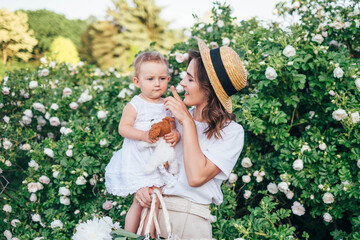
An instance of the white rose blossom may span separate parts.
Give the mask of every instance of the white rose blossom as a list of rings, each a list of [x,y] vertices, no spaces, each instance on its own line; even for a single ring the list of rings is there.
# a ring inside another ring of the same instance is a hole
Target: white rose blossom
[[[220,28],[222,28],[224,25],[224,21],[220,20],[217,22],[217,26]]]
[[[73,151],[70,149],[68,149],[65,154],[67,155],[65,156],[72,157],[73,155]]]
[[[3,207],[3,211],[9,213],[13,212],[12,211],[12,207],[8,204],[5,204]]]
[[[288,189],[288,184],[285,182],[280,182],[277,187],[278,187],[279,191],[284,192],[282,193],[286,193],[287,192],[289,188]]]
[[[272,80],[276,79],[277,75],[277,74],[274,68],[270,67],[267,67],[265,74],[266,78],[270,80]]]
[[[4,122],[7,122],[5,123],[9,124],[10,118],[9,117],[5,115],[3,118]]]
[[[283,54],[287,57],[291,57],[296,55],[296,51],[295,48],[290,45],[287,45],[283,51]]]
[[[322,35],[318,34],[314,35],[316,36],[313,36],[311,40],[320,44],[324,41],[324,39]]]
[[[44,154],[52,158],[54,158],[54,153],[52,149],[48,148],[44,148]]]
[[[46,125],[46,121],[42,116],[38,116],[37,119],[37,121],[38,125],[42,127],[42,126]]]
[[[30,195],[30,199],[28,199],[32,202],[36,202],[37,201],[37,197],[35,193],[33,193]]]
[[[12,145],[11,141],[9,141],[6,137],[3,142],[3,147],[6,151],[7,150],[11,148],[13,144]]]
[[[32,119],[26,116],[23,116],[22,119],[22,123],[26,125],[27,125],[31,124],[32,120]]]
[[[244,194],[245,195],[243,195],[245,199],[249,199],[251,195],[251,191],[247,190],[246,189]]]
[[[291,208],[293,213],[294,214],[300,216],[304,215],[305,214],[305,210],[304,206],[300,203],[296,201],[295,201],[292,206]]]
[[[242,177],[242,181],[245,183],[249,183],[251,181],[251,177],[248,175],[243,175]]]
[[[104,146],[107,145],[107,140],[105,139],[101,139],[99,143],[102,148]]]
[[[35,168],[34,169],[34,170],[38,170],[39,166],[40,165],[33,160],[32,160],[28,163],[29,167]]]
[[[71,133],[73,132],[70,128],[62,127],[60,129],[60,133],[65,135],[66,136]]]
[[[43,175],[39,178],[39,182],[45,184],[49,184],[50,182],[50,180],[47,176]]]
[[[293,169],[297,171],[301,171],[303,168],[303,160],[299,159],[298,159],[294,161],[293,164]]]
[[[208,34],[209,33],[213,31],[213,29],[210,25],[207,29]]]
[[[63,196],[70,196],[70,190],[68,188],[64,187],[60,187],[59,190],[59,194]]]
[[[175,53],[175,58],[178,63],[180,63],[184,62],[185,58],[183,54],[179,53]]]
[[[324,213],[323,218],[325,222],[331,222],[332,220],[332,216],[328,213]]]
[[[7,87],[3,87],[2,89],[2,93],[5,95],[9,95],[10,93],[11,88]]]
[[[236,182],[238,178],[238,176],[236,174],[232,173],[230,173],[228,180],[230,184],[232,184]]]
[[[107,113],[108,112],[101,110],[97,112],[97,115],[98,119],[102,119],[106,118],[107,114]]]
[[[60,203],[64,205],[70,205],[70,198],[69,198],[65,196],[61,196],[60,199]]]
[[[14,219],[11,221],[11,225],[14,227],[17,227],[16,224],[21,222],[19,221],[21,220],[15,219]]]
[[[59,108],[58,104],[54,103],[53,103],[50,108],[54,110],[57,110]]]
[[[40,72],[40,76],[44,76],[44,77],[49,75],[49,73],[50,73],[48,69],[44,68],[46,69],[42,69]]]
[[[87,181],[86,180],[84,177],[85,176],[79,176],[76,181],[76,184],[79,185],[85,185]]]
[[[63,96],[70,96],[72,94],[72,90],[69,88],[67,87],[63,89]]]
[[[123,88],[120,92],[118,96],[118,97],[123,99],[124,97],[125,99],[126,95],[130,96],[132,93],[133,92],[126,88]]]
[[[32,105],[34,109],[40,112],[45,113],[45,106],[42,104],[37,102]]]
[[[352,122],[355,124],[359,122],[360,120],[359,112],[354,112],[356,113],[352,113],[351,116]]]
[[[230,39],[226,37],[222,39],[222,45],[224,46],[228,46],[230,43]]]
[[[323,196],[322,200],[323,200],[324,203],[329,204],[333,203],[334,202],[334,198],[333,194],[332,194],[328,192],[326,192]]]
[[[348,117],[348,115],[345,110],[341,109],[337,109],[339,110],[334,111],[332,114],[333,119],[338,120],[336,121],[341,121]]]
[[[23,113],[24,115],[30,118],[34,117],[33,116],[33,114],[31,110],[30,109],[26,109]]]
[[[51,117],[49,121],[51,126],[59,126],[61,123],[58,117]]]
[[[5,230],[4,232],[4,236],[5,236],[7,240],[12,240],[13,238],[12,239],[13,235],[12,234],[9,230]]]
[[[38,87],[38,82],[36,81],[30,81],[29,86],[30,89],[34,89],[34,88]]]
[[[324,143],[320,143],[319,145],[319,149],[323,151],[327,148],[327,145]]]
[[[292,191],[289,190],[285,193],[287,198],[291,200],[293,198],[294,194]]]
[[[176,86],[176,90],[178,93],[182,93],[184,91],[184,87],[179,84]]]
[[[359,92],[360,90],[360,78],[357,78],[355,81],[356,88],[357,88]]]
[[[52,174],[55,179],[57,179],[60,172],[58,171],[54,171],[56,172],[52,172],[54,173]]]
[[[339,78],[343,77],[344,72],[340,67],[336,67],[333,72],[333,74],[335,78]]]
[[[80,96],[77,102],[82,103],[84,103],[91,100],[93,98],[91,97],[93,96],[89,95],[89,91],[86,89]]]
[[[276,184],[274,183],[269,183],[267,186],[267,190],[272,194],[277,194],[278,192],[278,188]]]
[[[63,228],[63,223],[59,220],[53,220],[55,221],[51,222],[51,228],[57,228],[57,227],[61,229]]]
[[[252,165],[251,159],[247,157],[246,157],[242,159],[241,164],[244,168],[250,168]]]
[[[41,216],[38,214],[32,214],[32,221],[37,222],[41,222]]]

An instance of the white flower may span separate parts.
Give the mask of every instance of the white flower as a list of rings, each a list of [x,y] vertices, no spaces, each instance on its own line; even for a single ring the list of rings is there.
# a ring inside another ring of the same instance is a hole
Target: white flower
[[[263,177],[264,175],[265,177],[265,172],[263,171],[262,170],[259,174],[259,176]]]
[[[245,199],[249,199],[251,195],[251,191],[247,190],[246,189],[244,194],[245,195],[243,195]]]
[[[125,98],[127,94],[129,97],[132,93],[133,92],[126,88],[123,88],[120,92],[118,96],[120,98]]]
[[[360,120],[359,112],[356,112],[351,114],[352,122],[355,124],[359,122]]]
[[[220,19],[217,23],[217,25],[220,29],[221,28],[224,26],[224,22],[221,20]]]
[[[12,145],[11,141],[9,141],[6,137],[3,142],[3,147],[6,151],[7,150],[11,148],[13,144]]]
[[[329,222],[333,221],[332,220],[332,216],[328,213],[324,213],[323,217],[324,221]]]
[[[292,204],[294,205],[291,207],[293,214],[300,216],[304,215],[305,213],[305,209],[302,204],[296,201]]]
[[[40,112],[45,113],[45,106],[42,104],[37,102],[32,105],[34,109]]]
[[[284,192],[282,193],[286,193],[289,189],[288,188],[288,184],[285,182],[280,182],[277,187],[278,187],[279,191]]]
[[[320,143],[322,144],[319,144],[319,149],[324,151],[327,147],[328,146],[324,143]]]
[[[129,84],[129,89],[133,91],[135,90],[135,86],[134,83],[130,83],[132,84]]]
[[[312,37],[312,41],[314,41],[320,44],[324,41],[324,39],[322,35],[318,34],[316,34],[316,35]]]
[[[39,182],[45,184],[49,184],[50,182],[50,180],[47,176],[43,175],[39,178]]]
[[[59,190],[59,194],[63,196],[70,196],[70,190],[68,188],[64,187],[60,187]]]
[[[9,160],[6,160],[4,164],[9,167],[13,165],[12,164]]]
[[[22,119],[23,124],[27,125],[31,124],[32,120],[32,119],[27,116],[23,116]]]
[[[300,6],[300,2],[299,1],[295,1],[292,6],[294,10],[295,9],[298,9]]]
[[[58,104],[54,103],[53,103],[50,108],[54,110],[57,110],[59,108]]]
[[[9,117],[5,115],[3,118],[4,121],[8,124],[9,124],[10,118]]]
[[[56,64],[56,62],[55,61],[51,61],[49,64],[49,67],[54,68],[55,68]]]
[[[60,203],[64,205],[70,205],[70,198],[69,198],[65,196],[61,196],[60,199]]]
[[[40,72],[40,76],[48,76],[49,74],[49,70],[45,68],[46,69],[42,69]]]
[[[4,232],[4,236],[5,236],[7,240],[11,240],[13,235],[12,234],[9,230],[5,230]]]
[[[182,71],[179,75],[181,79],[185,78],[187,74],[185,71]]]
[[[336,67],[333,72],[333,74],[335,78],[339,78],[343,77],[344,72],[340,67]]]
[[[113,226],[112,221],[106,221],[103,219],[99,219],[95,217],[91,220],[87,220],[86,222],[80,224],[76,227],[76,231],[74,235],[72,236],[72,240],[82,240],[86,239],[103,240],[111,240],[112,238],[111,234],[112,228]]]
[[[12,212],[12,207],[10,205],[6,204],[3,206],[3,211],[10,213]]]
[[[228,46],[230,43],[230,39],[226,37],[222,39],[222,45],[224,46]]]
[[[89,101],[93,98],[91,97],[93,96],[89,95],[89,91],[87,90],[85,90],[80,96],[80,97],[77,102],[82,103]]]
[[[329,204],[333,203],[334,202],[334,198],[333,194],[332,194],[328,192],[327,192],[323,195],[323,199],[322,197],[324,203]]]
[[[2,93],[5,95],[9,95],[10,94],[10,90],[12,90],[8,87],[3,87],[2,89]]]
[[[246,157],[244,159],[243,157],[241,164],[244,168],[248,168],[252,166],[252,163],[250,158]]]
[[[46,58],[45,57],[41,57],[40,60],[41,65],[42,64],[46,64],[47,62]]]
[[[360,78],[358,78],[355,80],[355,84],[359,92],[360,90]]]
[[[210,43],[211,49],[219,48],[217,47],[219,47],[217,42],[212,42]]]
[[[74,211],[74,214],[79,214],[80,212],[78,209]]]
[[[16,224],[21,222],[17,219],[14,219],[11,221],[11,225],[14,227],[16,227]]]
[[[243,175],[242,177],[242,181],[245,183],[249,183],[251,181],[251,177],[248,175]]]
[[[108,112],[104,111],[101,110],[97,112],[97,115],[98,119],[102,119],[106,118],[107,114],[107,113]]]
[[[175,58],[178,63],[182,63],[185,59],[183,54],[179,53],[175,53]]]
[[[184,87],[179,84],[176,86],[176,90],[178,93],[182,93],[184,91]]]
[[[208,34],[209,33],[213,31],[213,29],[210,25],[207,29]]]
[[[39,166],[40,165],[33,160],[32,160],[28,163],[29,167],[33,167],[35,169],[33,170],[38,170]]]
[[[30,195],[30,199],[28,199],[32,202],[36,202],[37,201],[37,197],[35,193],[33,193]]]
[[[286,193],[286,197],[291,200],[293,198],[294,194],[292,191],[288,190]]]
[[[256,182],[258,182],[258,183],[263,181],[263,177],[261,176],[257,176],[256,178]]]
[[[68,157],[72,157],[73,155],[73,151],[70,149],[69,148],[66,152],[66,154]]]
[[[51,117],[49,121],[51,126],[59,126],[61,123],[58,117]]]
[[[347,22],[344,23],[344,28],[349,28],[352,24],[352,23],[347,21]]]
[[[42,116],[38,116],[37,119],[37,121],[38,125],[42,126],[46,125],[46,121]]]
[[[43,186],[40,182],[36,182],[38,190],[42,190],[43,188]]]
[[[293,169],[299,171],[303,169],[303,160],[299,159],[298,159],[294,161],[293,164]]]
[[[58,171],[54,171],[56,172],[52,172],[54,173],[52,174],[54,178],[56,178],[57,179],[60,172]]]
[[[283,51],[283,54],[287,57],[291,57],[296,55],[296,51],[295,48],[290,45],[287,45]]]
[[[52,158],[54,157],[54,153],[52,149],[48,148],[44,148],[44,154]]]
[[[87,181],[86,180],[84,177],[85,176],[79,176],[76,181],[76,184],[79,185],[85,185]]]
[[[70,103],[69,105],[71,109],[76,110],[78,108],[79,104],[75,102]]]
[[[339,109],[335,111],[332,114],[333,119],[334,119],[338,121],[341,121],[345,119],[345,117],[346,119],[348,115],[345,110],[341,109]]]
[[[99,144],[101,145],[99,146],[105,146],[107,144],[107,140],[105,139],[101,139]]]
[[[26,151],[27,151],[31,150],[31,148],[30,144],[26,143],[24,145],[20,145],[20,149]]]
[[[188,37],[189,39],[192,35],[190,30],[185,30],[184,32],[184,36]]]
[[[63,95],[66,96],[70,96],[72,94],[72,90],[69,88],[67,87],[63,89]]]
[[[234,183],[237,181],[238,177],[236,174],[232,173],[230,174],[228,179],[229,183],[233,184]]]
[[[63,227],[63,223],[59,220],[53,220],[55,221],[51,222],[51,228],[55,228],[59,227],[61,230]]]
[[[34,88],[38,87],[38,82],[36,81],[30,81],[29,86],[30,89],[34,89]]]
[[[331,96],[335,96],[336,95],[334,91],[332,90],[330,90],[329,93]]]
[[[114,206],[112,201],[105,201],[102,206],[103,209],[105,210],[109,210],[113,208],[113,206]]]
[[[34,117],[33,116],[33,114],[31,110],[30,109],[26,109],[23,113],[24,115],[30,118]]]
[[[277,75],[277,74],[274,68],[270,67],[267,67],[265,74],[266,78],[270,80],[272,80],[276,79]]]
[[[275,194],[278,193],[278,188],[276,184],[274,183],[270,183],[267,185],[267,189],[271,194]]]
[[[38,214],[32,214],[32,221],[37,222],[41,222],[41,216]]]

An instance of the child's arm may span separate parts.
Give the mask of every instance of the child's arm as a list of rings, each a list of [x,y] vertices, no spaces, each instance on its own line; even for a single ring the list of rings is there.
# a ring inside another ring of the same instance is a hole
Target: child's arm
[[[150,143],[156,142],[156,140],[153,140],[149,138],[148,131],[144,131],[136,129],[133,127],[135,120],[137,116],[137,113],[133,106],[129,103],[124,107],[118,129],[119,134],[125,138],[129,138],[130,139],[144,141]]]
[[[177,130],[175,124],[175,122],[171,122],[170,125],[171,123],[171,132],[165,135],[164,138],[167,141],[165,142],[171,143],[171,147],[175,146],[180,139],[180,134]]]

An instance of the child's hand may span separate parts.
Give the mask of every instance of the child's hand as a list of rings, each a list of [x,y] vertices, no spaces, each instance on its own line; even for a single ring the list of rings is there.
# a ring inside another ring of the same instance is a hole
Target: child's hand
[[[171,147],[174,147],[178,141],[179,141],[181,136],[180,137],[180,133],[175,129],[172,129],[171,132],[165,135],[164,134],[164,138],[167,143],[171,143]]]
[[[149,135],[149,131],[145,131],[143,132],[142,141],[143,141],[147,142],[151,144],[156,142],[157,140],[158,142],[158,138],[154,139],[150,138]]]

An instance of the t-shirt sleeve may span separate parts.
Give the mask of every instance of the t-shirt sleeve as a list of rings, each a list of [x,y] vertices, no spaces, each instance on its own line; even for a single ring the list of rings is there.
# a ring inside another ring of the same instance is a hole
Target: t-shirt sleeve
[[[141,103],[137,97],[136,95],[135,97],[133,97],[129,103],[134,108],[137,113],[139,112],[139,107],[141,107]]]
[[[205,156],[222,171],[215,177],[222,180],[226,180],[229,176],[238,159],[243,148],[244,142],[244,131],[241,125],[234,123],[233,122],[233,126],[229,125],[223,129],[221,133],[222,137],[213,141],[207,147],[203,152]]]

